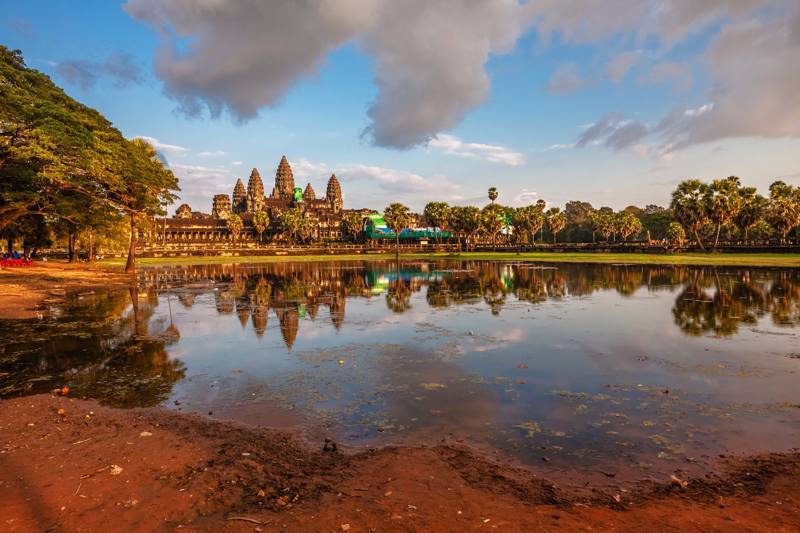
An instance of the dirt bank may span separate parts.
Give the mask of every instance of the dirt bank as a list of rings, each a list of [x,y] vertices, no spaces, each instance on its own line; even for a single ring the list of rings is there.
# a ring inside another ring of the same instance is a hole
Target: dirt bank
[[[490,530],[516,531],[595,530],[639,531],[645,523],[648,531],[698,530],[707,531],[797,531],[800,527],[800,452],[727,460],[722,475],[689,481],[685,487],[669,480],[618,494],[597,492],[590,500],[575,497],[530,473],[490,462],[465,449],[449,447],[421,448],[389,448],[352,455],[307,449],[289,435],[155,409],[120,411],[63,396],[39,395],[0,402],[0,521],[4,531],[313,531],[436,531]]]
[[[25,268],[6,268],[0,270],[0,319],[20,319],[36,317],[40,306],[49,299],[63,298],[67,293],[127,286],[134,280],[133,275],[127,275],[118,270],[105,269],[59,263],[38,263],[34,266]]]

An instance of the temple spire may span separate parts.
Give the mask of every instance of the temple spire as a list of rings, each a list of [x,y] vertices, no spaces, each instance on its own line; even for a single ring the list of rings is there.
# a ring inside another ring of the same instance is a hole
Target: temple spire
[[[332,174],[327,184],[326,198],[332,209],[336,212],[341,210],[343,206],[341,187],[338,180],[334,174]]]
[[[280,161],[276,172],[275,185],[275,196],[281,198],[293,198],[294,194],[294,186],[295,188],[293,173],[285,154]]]

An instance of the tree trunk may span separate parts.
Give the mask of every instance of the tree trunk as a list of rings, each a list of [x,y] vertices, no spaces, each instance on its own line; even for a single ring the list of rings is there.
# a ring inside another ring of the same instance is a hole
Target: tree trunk
[[[555,232],[553,232],[553,238],[554,240],[553,241],[555,245],[557,242],[557,233]]]
[[[68,232],[68,262],[72,263],[76,262],[77,258],[76,249],[76,235],[74,231],[70,229]]]
[[[705,248],[699,235],[697,231],[697,229],[693,229],[693,233],[695,237],[697,243],[701,250],[701,251],[705,251]]]
[[[396,232],[396,260],[400,261],[399,260],[399,232]]]
[[[93,238],[93,232],[89,232],[88,255],[87,259],[89,263],[94,263],[95,261],[94,247]]]
[[[131,212],[130,219],[130,244],[125,269],[125,273],[130,273],[135,272],[135,248],[137,236],[135,215]]]
[[[718,223],[717,226],[716,232],[714,245],[714,249],[716,249],[718,246],[719,237],[721,228],[721,223]]]
[[[10,237],[8,238],[7,239],[7,250],[9,254],[13,252],[13,249],[14,239]]]

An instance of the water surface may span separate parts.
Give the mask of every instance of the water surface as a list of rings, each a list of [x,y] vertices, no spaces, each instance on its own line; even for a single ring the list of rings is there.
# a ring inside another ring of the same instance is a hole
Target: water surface
[[[5,397],[46,391],[67,384],[73,392],[119,408],[157,405],[260,425],[301,428],[312,438],[330,435],[351,446],[463,441],[523,463],[557,472],[578,471],[633,478],[707,469],[718,454],[786,450],[800,443],[800,342],[800,274],[798,270],[476,262],[377,262],[298,263],[156,268],[142,270],[137,286],[127,290],[74,295],[39,321],[0,321],[0,394]]]

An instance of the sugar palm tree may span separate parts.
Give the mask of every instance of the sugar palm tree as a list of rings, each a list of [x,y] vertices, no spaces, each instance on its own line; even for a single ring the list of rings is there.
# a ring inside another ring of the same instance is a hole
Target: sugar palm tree
[[[362,228],[363,218],[360,213],[353,211],[345,214],[343,218],[343,224],[345,233],[355,241],[357,238]]]
[[[776,181],[770,187],[770,204],[767,212],[769,221],[781,234],[785,240],[789,232],[800,224],[800,189],[787,184],[782,181]]]
[[[673,211],[675,219],[682,224],[685,229],[692,234],[701,250],[705,249],[699,234],[699,230],[709,221],[708,212],[706,201],[706,191],[708,186],[696,179],[692,179],[681,182],[672,194],[671,207]]]
[[[401,231],[409,226],[411,219],[409,208],[401,203],[393,203],[384,209],[384,220],[389,228],[394,232],[396,240],[396,258],[399,258],[399,239]]]
[[[498,197],[498,193],[496,187],[490,187],[488,190],[488,197],[490,200],[493,205],[495,201]]]
[[[226,220],[226,225],[230,235],[231,240],[235,242],[237,237],[243,229],[243,222],[239,215],[233,214]]]
[[[449,223],[451,207],[445,202],[430,202],[424,207],[423,214],[428,224],[440,230],[436,235],[437,241],[441,243],[441,229],[446,227]]]
[[[767,199],[758,194],[755,187],[743,187],[739,190],[739,194],[741,203],[740,208],[736,216],[734,216],[733,221],[738,228],[743,232],[745,240],[749,238],[749,230],[763,219],[768,203]]]
[[[714,246],[715,249],[718,245],[721,227],[732,220],[738,213],[741,208],[741,198],[739,193],[741,184],[739,178],[732,176],[725,179],[721,179],[713,180],[711,184],[706,189],[706,198],[705,202],[710,220],[715,224],[716,228]]]
[[[566,215],[557,207],[553,207],[546,212],[546,216],[547,224],[553,236],[554,243],[557,243],[557,234],[565,228],[566,224]]]

